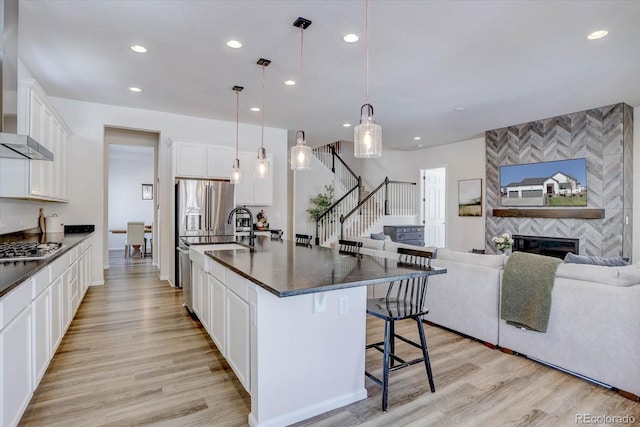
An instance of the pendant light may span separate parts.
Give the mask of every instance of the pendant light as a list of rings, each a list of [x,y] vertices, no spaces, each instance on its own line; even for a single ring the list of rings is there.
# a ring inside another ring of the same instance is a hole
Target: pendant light
[[[361,115],[360,124],[354,128],[354,156],[357,158],[376,158],[382,155],[382,127],[374,122],[374,111],[373,107],[369,102],[369,0],[366,0],[366,102],[361,108]]]
[[[262,114],[261,137],[261,145],[259,149],[254,172],[254,178],[265,179],[269,177],[270,173],[270,162],[267,158],[266,154],[266,150],[264,147],[264,128],[265,106],[265,68],[272,62],[269,60],[261,58],[256,63],[262,67],[262,109],[261,107]]]
[[[233,162],[232,171],[231,182],[235,184],[239,183],[241,179],[241,174],[239,156],[238,149],[239,151],[239,94],[244,88],[239,86],[234,86],[233,89],[236,93],[236,139],[235,152],[236,156]]]
[[[291,153],[290,157],[291,169],[300,171],[309,170],[311,161],[312,150],[306,143],[304,128],[304,67],[303,54],[304,30],[310,26],[312,22],[304,18],[300,17],[292,24],[296,27],[300,29],[301,36],[300,53],[300,94],[301,122],[301,128],[296,133],[296,145],[291,148]]]

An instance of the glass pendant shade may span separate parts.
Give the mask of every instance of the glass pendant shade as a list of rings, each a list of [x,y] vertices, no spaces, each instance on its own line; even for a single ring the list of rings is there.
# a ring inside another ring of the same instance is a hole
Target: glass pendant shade
[[[382,153],[382,127],[374,122],[373,113],[373,107],[369,104],[364,104],[361,109],[361,117],[360,124],[354,128],[354,156],[357,158],[374,158],[381,157]],[[365,113],[365,106],[367,108]]]
[[[304,131],[298,131],[296,135],[296,145],[291,148],[291,169],[296,170],[303,171],[311,169],[311,161],[312,151],[310,147],[306,145],[305,136]]]
[[[239,159],[235,158],[233,162],[232,172],[231,181],[232,183],[237,184],[241,181],[241,175],[240,164]]]
[[[266,156],[266,151],[262,146],[259,150],[258,155],[255,166],[254,173],[254,178],[260,179],[264,179],[269,177],[270,171],[270,162]]]

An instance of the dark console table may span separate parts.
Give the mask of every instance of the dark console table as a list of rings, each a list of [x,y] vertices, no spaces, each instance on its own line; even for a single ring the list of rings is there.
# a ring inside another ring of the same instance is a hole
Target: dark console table
[[[384,234],[390,236],[392,241],[396,242],[409,244],[417,246],[424,246],[424,225],[385,225],[383,229]]]

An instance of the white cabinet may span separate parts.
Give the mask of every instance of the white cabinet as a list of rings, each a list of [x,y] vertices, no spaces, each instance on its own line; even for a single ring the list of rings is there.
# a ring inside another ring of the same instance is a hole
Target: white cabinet
[[[19,134],[25,134],[29,135],[54,154],[54,161],[18,159],[0,159],[0,197],[56,201],[69,201],[69,194],[70,144],[69,139],[70,131],[48,100],[47,96],[39,85],[33,80],[19,81],[18,94],[18,106],[17,129]]]
[[[51,353],[50,349],[51,341],[51,321],[50,298],[50,289],[45,289],[32,303],[33,327],[33,389],[35,389],[45,372],[51,358]]]
[[[207,154],[206,145],[199,143],[193,143],[177,141],[175,143],[175,175],[182,177],[206,177],[207,169]]]
[[[200,276],[199,280],[200,284],[200,313],[199,318],[206,331],[211,335],[210,325],[211,327],[210,317],[211,319],[210,294],[210,287],[208,279],[208,274],[204,270],[200,270]]]
[[[227,288],[226,297],[226,342],[227,346],[226,350],[226,358],[239,380],[247,391],[250,392],[250,344],[249,325],[250,315],[248,302],[241,298],[232,291]]]
[[[242,173],[242,178],[236,186],[236,205],[250,205],[269,206],[273,205],[273,159],[271,155],[267,153],[267,157],[271,164],[271,173],[269,177],[264,179],[257,179],[253,178],[253,171],[254,171],[257,153],[245,152],[240,152],[239,156]]]
[[[226,288],[224,284],[211,275],[208,275],[208,279],[210,286],[211,308],[211,319],[210,334],[214,342],[222,354],[226,355],[225,335],[226,315],[225,305],[226,293]]]
[[[207,177],[211,178],[228,179],[231,177],[234,156],[233,151],[230,147],[222,147],[209,145],[207,148]]]
[[[201,142],[181,141],[173,141],[174,148],[175,168],[175,176],[182,177],[229,179],[231,175],[234,153],[231,147],[209,144]]]
[[[53,355],[57,349],[63,337],[63,308],[62,299],[63,277],[61,276],[54,280],[49,289],[50,291],[51,317],[51,354]]]
[[[0,333],[0,422],[1,426],[16,426],[32,395],[32,367],[31,362],[32,312],[30,304],[31,288],[30,281],[21,285],[2,299],[3,323]],[[10,316],[5,315],[8,311],[12,312]],[[26,287],[28,292],[23,291]]]

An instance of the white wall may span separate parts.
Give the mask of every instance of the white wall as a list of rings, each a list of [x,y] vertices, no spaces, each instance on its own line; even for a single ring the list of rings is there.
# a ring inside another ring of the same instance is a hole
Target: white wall
[[[441,167],[446,167],[446,184],[447,188],[446,213],[446,247],[455,250],[468,251],[474,248],[484,248],[485,219],[486,211],[483,205],[483,217],[459,217],[457,195],[458,181],[464,179],[483,178],[483,196],[485,191],[486,158],[484,137],[471,140],[414,151],[406,151],[383,149],[382,157],[375,159],[367,159],[363,161],[363,178],[373,186],[378,186],[387,176],[391,180],[396,180],[417,182],[420,187],[420,170]]]
[[[294,233],[301,233],[311,235],[315,237],[315,222],[310,219],[306,211],[310,206],[309,199],[325,192],[325,185],[333,185],[335,190],[337,188],[331,170],[324,166],[320,160],[313,156],[311,162],[311,170],[307,171],[294,171],[294,189],[293,196],[294,202],[293,221]],[[334,201],[343,195],[339,191],[334,193]]]
[[[153,208],[154,200],[142,200],[142,184],[154,184],[154,152],[153,147],[136,147],[136,152],[120,152],[113,150],[114,146],[110,144],[110,152],[108,181],[109,189],[109,229],[117,228],[126,229],[127,221],[142,221],[146,224],[152,224],[154,215]],[[126,240],[126,234],[110,234],[108,240],[108,250],[123,250]]]
[[[160,134],[158,201],[161,207],[158,222],[160,250],[160,277],[169,279],[172,270],[174,253],[172,217],[173,207],[168,204],[174,188],[171,178],[171,160],[169,142],[171,138],[180,138],[207,141],[220,145],[233,145],[235,141],[235,123],[178,115],[155,111],[120,107],[58,98],[50,98],[53,104],[72,130],[71,145],[71,201],[59,209],[68,224],[96,224],[96,244],[94,248],[94,281],[102,281],[103,266],[107,257],[103,250],[108,228],[103,223],[104,200],[103,193],[105,188],[103,159],[105,126],[154,131]],[[265,147],[274,157],[274,206],[270,207],[270,218],[282,220],[283,225],[287,223],[287,207],[286,177],[287,171],[286,130],[265,127]],[[260,126],[240,124],[241,150],[257,149],[260,139]]]

